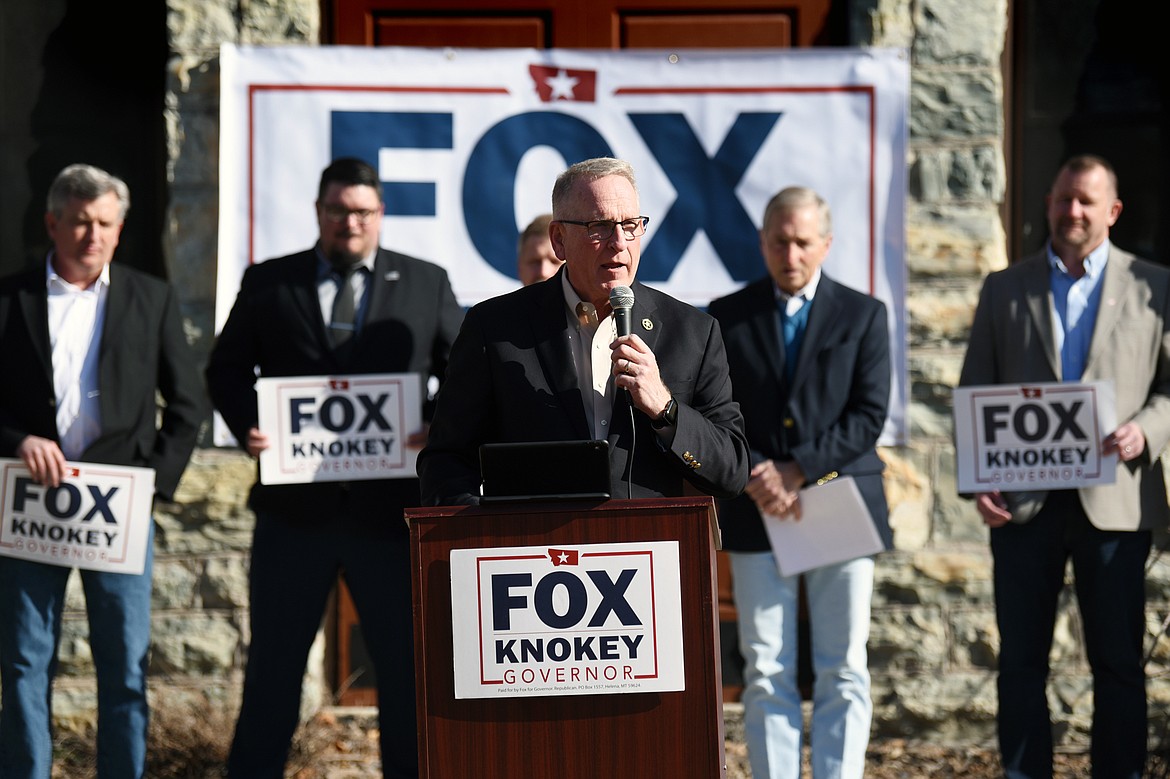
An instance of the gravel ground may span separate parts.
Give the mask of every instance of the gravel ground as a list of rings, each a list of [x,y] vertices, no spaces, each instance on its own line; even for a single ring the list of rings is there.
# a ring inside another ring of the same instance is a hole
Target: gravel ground
[[[936,746],[893,739],[871,743],[867,758],[866,779],[998,779],[1002,776],[997,753],[991,750]],[[315,736],[301,738],[326,747],[317,756],[316,763],[288,773],[288,779],[362,779],[381,776],[377,769],[377,730],[366,722],[344,717],[339,718],[326,711],[317,717],[304,732],[316,732]],[[725,779],[752,779],[743,742],[729,740],[725,743],[726,771]],[[1054,779],[1078,779],[1089,776],[1089,763],[1086,754],[1061,754],[1056,756]],[[805,775],[811,777],[811,771],[806,768]]]
[[[376,721],[373,714],[327,708],[297,732],[285,779],[369,779],[381,776]],[[220,777],[230,740],[231,725],[215,715],[196,720],[160,717],[161,722],[153,722],[147,777],[151,779],[210,779]],[[989,779],[1001,776],[997,754],[991,750],[939,746],[888,738],[870,744],[865,779]],[[57,740],[53,779],[94,779],[92,735],[62,734]],[[745,744],[736,740],[726,741],[726,779],[751,779]],[[1088,756],[1062,753],[1056,757],[1055,779],[1071,779],[1089,776]],[[1170,774],[1163,770],[1149,775],[1166,779]]]

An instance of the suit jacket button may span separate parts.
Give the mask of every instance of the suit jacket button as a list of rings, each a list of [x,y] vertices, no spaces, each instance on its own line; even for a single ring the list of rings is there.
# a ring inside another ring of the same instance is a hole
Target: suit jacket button
[[[783,426],[790,429],[795,426],[795,421],[790,417],[786,417],[783,422]]]

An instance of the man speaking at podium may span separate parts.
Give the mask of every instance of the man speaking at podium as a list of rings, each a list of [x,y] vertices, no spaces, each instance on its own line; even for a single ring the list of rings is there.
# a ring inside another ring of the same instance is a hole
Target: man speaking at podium
[[[738,496],[747,482],[749,466],[742,416],[732,394],[724,345],[717,323],[704,312],[635,281],[647,216],[641,216],[634,172],[626,161],[599,157],[574,164],[559,176],[552,191],[553,220],[548,229],[555,253],[565,262],[561,270],[550,279],[480,303],[469,311],[451,353],[446,381],[439,393],[428,444],[417,459],[424,505],[475,504],[480,496],[479,446],[488,442],[608,440],[613,497],[680,496],[686,480],[703,493],[725,497]],[[615,318],[610,295],[620,310]]]

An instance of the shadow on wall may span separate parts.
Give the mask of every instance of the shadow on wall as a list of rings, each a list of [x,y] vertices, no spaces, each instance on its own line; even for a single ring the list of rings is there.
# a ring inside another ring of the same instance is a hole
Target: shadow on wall
[[[166,207],[166,158],[164,108],[168,47],[166,35],[166,4],[151,0],[126,0],[114,8],[87,0],[66,0],[60,23],[47,37],[40,60],[44,79],[27,124],[33,150],[26,163],[31,195],[24,212],[21,236],[25,256],[0,258],[3,273],[15,272],[42,260],[48,247],[43,220],[47,190],[54,176],[68,164],[83,162],[99,166],[127,181],[131,194],[131,207],[117,253],[118,260],[165,278],[162,241]]]

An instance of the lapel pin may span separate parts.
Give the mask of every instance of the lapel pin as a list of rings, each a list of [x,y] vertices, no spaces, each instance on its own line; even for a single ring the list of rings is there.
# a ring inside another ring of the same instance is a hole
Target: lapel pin
[[[652,331],[654,328],[654,324],[650,318],[644,318],[641,320],[641,324],[644,330],[648,331]]]
[[[384,274],[384,281],[396,281],[400,279],[400,271],[389,271]]]

